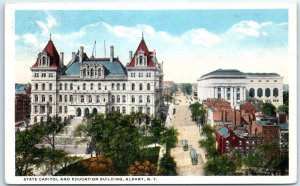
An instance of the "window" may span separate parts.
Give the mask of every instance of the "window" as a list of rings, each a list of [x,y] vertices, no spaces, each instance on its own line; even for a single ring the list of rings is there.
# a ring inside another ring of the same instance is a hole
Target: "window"
[[[71,83],[70,86],[70,90],[73,90],[73,83]]]
[[[49,106],[49,114],[52,114],[52,106]]]
[[[217,99],[221,99],[221,89],[222,88],[218,87],[217,92]]]
[[[62,102],[62,95],[59,95],[59,102]]]
[[[143,73],[139,73],[139,77],[143,77]]]
[[[237,88],[237,92],[236,95],[237,93],[236,97],[237,95],[237,100],[240,100],[240,87]]]
[[[139,56],[139,65],[142,65],[143,63],[143,56]]]
[[[278,97],[279,94],[278,89],[279,88],[274,88],[273,91],[273,95],[274,97]]]
[[[141,95],[139,97],[139,103],[142,103],[143,101],[143,99]]]
[[[90,89],[93,90],[93,86],[94,86],[92,82],[91,85]]]
[[[42,102],[45,102],[45,95],[42,95]]]
[[[46,73],[42,73],[42,77],[46,78],[44,77],[46,77]]]
[[[84,96],[82,94],[80,98],[81,98],[81,103],[84,103]]]
[[[34,73],[34,77],[39,77],[39,73]]]
[[[66,91],[68,88],[68,87],[67,83],[65,83],[64,88]]]
[[[143,107],[139,107],[138,109],[141,114],[143,111]]]
[[[147,103],[150,103],[150,96],[148,94],[147,99]]]
[[[38,95],[35,95],[35,102],[38,102]]]
[[[41,106],[40,109],[41,109],[40,112],[42,114],[46,113],[45,112],[45,106]]]
[[[83,86],[83,90],[86,90],[86,84],[84,82]]]
[[[134,113],[135,112],[135,108],[133,107],[131,107],[131,113]]]
[[[70,95],[69,100],[71,102],[73,102],[73,95]]]
[[[242,142],[243,141],[239,140],[239,146],[242,146]]]
[[[277,80],[274,80],[274,82],[277,82]]]
[[[117,90],[120,90],[120,85],[121,84],[117,83]]]
[[[135,77],[135,73],[131,73],[131,77]]]
[[[228,101],[229,100],[232,98],[230,98],[231,94],[230,90],[231,92],[231,88],[229,87],[227,87],[226,91],[227,89],[227,96],[226,96]]]
[[[132,103],[135,103],[135,96],[132,96],[131,99]]]
[[[226,146],[229,146],[230,143],[227,139],[226,142]]]
[[[120,107],[118,106],[117,108],[117,112],[120,113]]]
[[[255,91],[254,88],[250,88],[249,92],[249,96],[252,97],[256,96],[255,95]]]
[[[92,103],[92,96],[90,94],[88,97],[89,103]]]
[[[132,83],[131,88],[133,90],[135,90],[135,85],[136,84]]]
[[[105,90],[107,90],[107,86],[105,86]]]
[[[67,102],[68,100],[68,96],[66,94],[64,97],[64,102]]]
[[[49,102],[52,102],[52,95],[50,95],[49,98]]]
[[[86,69],[83,69],[83,77],[87,76],[86,75]]]
[[[124,94],[122,97],[122,102],[125,103],[126,101],[126,96]]]
[[[269,80],[266,80],[266,82],[269,82]]]
[[[114,89],[114,83],[112,83],[111,88],[113,91]]]
[[[35,83],[35,90],[38,90],[38,85],[39,84]]]
[[[120,97],[121,96],[117,95],[117,100],[118,104],[120,101]]]
[[[147,114],[150,114],[150,107],[147,107]]]
[[[252,82],[253,82],[253,80],[249,81]]]
[[[114,112],[115,111],[115,107],[113,106],[112,105],[111,111]]]
[[[68,107],[66,105],[64,108],[64,112],[67,113],[68,113]]]
[[[139,85],[139,90],[143,90],[143,86],[141,82]]]
[[[261,80],[258,80],[258,82],[261,82]]]
[[[150,90],[150,83],[148,83],[147,86],[147,90]]]
[[[126,114],[126,107],[122,107],[122,113],[125,114]]]
[[[115,96],[113,94],[111,98],[112,103],[116,102],[115,101]]]
[[[100,101],[100,96],[98,94],[96,97],[96,102],[99,103]]]
[[[92,67],[91,72],[91,76],[94,76],[94,69]]]
[[[49,86],[49,90],[52,90],[52,83],[50,83]]]
[[[38,106],[34,106],[34,112],[37,113],[38,113]]]
[[[60,83],[59,86],[59,90],[62,90],[62,83]]]
[[[59,113],[62,113],[62,106],[59,106]]]
[[[42,65],[45,66],[46,64],[46,57],[43,57],[42,60]]]
[[[101,90],[101,83],[98,83],[98,90]]]
[[[257,96],[260,97],[264,96],[263,95],[263,91],[262,88],[258,88],[257,92]]]
[[[99,68],[98,71],[98,76],[101,76],[101,68]]]
[[[53,73],[49,73],[49,77],[53,77]]]
[[[45,90],[45,83],[42,83],[42,90]]]
[[[126,90],[126,85],[127,84],[123,83],[123,90]]]
[[[265,95],[266,97],[270,97],[270,90],[271,89],[267,88],[265,90]]]

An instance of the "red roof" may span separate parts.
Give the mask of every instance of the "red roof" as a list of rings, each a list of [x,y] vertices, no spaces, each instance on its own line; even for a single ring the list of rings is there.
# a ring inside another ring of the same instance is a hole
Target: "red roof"
[[[147,58],[147,67],[155,67],[155,66],[152,60],[153,58],[153,56],[154,52],[150,52],[147,47],[146,43],[145,42],[143,37],[133,57],[131,61],[127,66],[128,67],[135,67],[135,60],[137,56],[139,51],[143,51],[145,55]]]
[[[43,51],[44,52],[48,53],[47,54],[50,58],[50,67],[59,67],[59,55],[52,40],[49,40],[46,46]],[[34,63],[33,67],[38,67],[38,59],[37,59],[35,65]]]

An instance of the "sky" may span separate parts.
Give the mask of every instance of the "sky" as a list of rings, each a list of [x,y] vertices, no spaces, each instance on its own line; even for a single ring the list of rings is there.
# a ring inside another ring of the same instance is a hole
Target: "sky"
[[[30,83],[31,75],[30,67],[35,63],[38,53],[42,51],[48,42],[50,34],[58,52],[64,52],[65,58],[65,65],[70,61],[72,53],[78,50],[83,45],[88,56],[92,56],[93,45],[96,40],[96,57],[104,57],[104,40],[108,57],[109,53],[109,46],[114,45],[115,53],[125,66],[128,61],[129,51],[135,51],[143,35],[149,50],[155,50],[159,62],[163,62],[164,80],[174,81],[180,83],[185,82],[196,83],[198,78],[204,74],[219,69],[237,69],[243,72],[275,72],[284,77],[284,82],[287,82],[289,77],[287,64],[288,52],[288,9],[267,9],[247,10],[241,10],[87,10],[53,10],[49,11],[29,10],[15,10],[15,48],[16,70],[16,79],[18,83]]]

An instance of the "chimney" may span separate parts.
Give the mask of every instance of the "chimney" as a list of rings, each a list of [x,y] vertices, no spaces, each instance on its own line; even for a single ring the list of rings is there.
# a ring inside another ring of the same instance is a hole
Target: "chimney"
[[[80,46],[79,60],[80,63],[84,62],[83,61],[84,47],[82,46]]]
[[[129,51],[129,64],[131,62],[132,58],[132,53],[133,55],[132,51]]]
[[[60,52],[60,67],[63,68],[64,66],[64,52]]]
[[[110,46],[110,62],[113,62],[114,58],[114,46]]]
[[[72,61],[76,60],[75,59],[75,52],[72,52]]]

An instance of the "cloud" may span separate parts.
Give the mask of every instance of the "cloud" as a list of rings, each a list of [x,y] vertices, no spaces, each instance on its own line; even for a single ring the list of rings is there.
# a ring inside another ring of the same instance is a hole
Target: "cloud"
[[[44,35],[48,35],[49,33],[49,31],[52,27],[57,25],[57,21],[56,20],[52,15],[48,13],[46,20],[46,22],[38,21],[36,21],[36,24],[41,28],[43,36]]]
[[[22,37],[23,40],[25,44],[33,45],[34,46],[38,46],[38,41],[36,37],[35,36],[35,35],[28,33],[26,35],[25,33]]]
[[[203,28],[198,28],[200,29],[193,29],[185,33],[180,37],[185,40],[189,40],[192,44],[197,45],[207,46],[208,47],[213,45],[216,44],[220,43],[222,40],[218,35],[208,32],[207,30]]]

